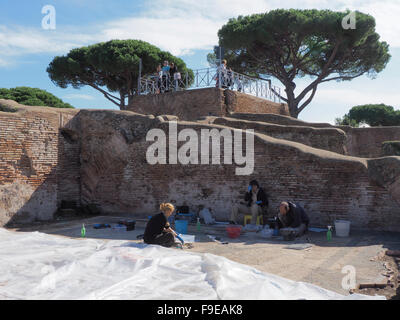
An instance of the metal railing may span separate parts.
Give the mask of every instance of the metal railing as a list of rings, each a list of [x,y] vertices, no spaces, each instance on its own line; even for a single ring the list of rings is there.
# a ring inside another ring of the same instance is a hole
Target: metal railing
[[[182,74],[180,73],[176,74],[172,77],[168,75],[162,76],[155,75],[144,77],[139,79],[140,87],[139,94],[143,95],[185,90],[192,90],[200,88],[215,87],[226,89],[234,90],[276,102],[281,102],[281,88],[272,85],[271,81],[254,78],[229,70],[224,70],[220,68],[206,68],[204,69],[193,70],[193,79],[187,72]]]

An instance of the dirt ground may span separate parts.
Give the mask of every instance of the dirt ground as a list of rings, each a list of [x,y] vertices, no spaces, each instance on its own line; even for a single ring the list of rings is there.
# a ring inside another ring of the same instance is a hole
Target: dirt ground
[[[238,239],[229,239],[224,226],[202,226],[198,232],[195,225],[189,225],[188,234],[196,235],[192,249],[184,248],[188,252],[210,253],[225,257],[231,260],[254,267],[261,271],[273,274],[296,281],[307,282],[346,295],[351,291],[371,295],[383,295],[390,299],[399,299],[398,258],[385,255],[386,250],[400,250],[400,234],[387,232],[360,232],[352,231],[348,238],[339,238],[333,235],[332,241],[327,241],[325,232],[309,232],[304,236],[293,241],[286,241],[281,237],[276,237],[269,239],[262,238],[259,233],[251,232],[242,233]],[[146,224],[146,220],[137,220],[135,231],[123,231],[112,229],[93,229],[93,223],[108,223],[112,225],[130,217],[97,216],[99,217],[72,217],[61,219],[48,223],[35,223],[28,226],[12,226],[8,229],[18,232],[28,232],[35,231],[67,237],[80,238],[82,223],[86,228],[86,237],[108,240],[126,240],[138,242],[137,236],[143,233]],[[356,285],[367,288],[350,290],[342,286],[346,274],[344,270],[345,266],[352,266],[356,272]],[[306,245],[310,248],[299,250],[299,245]],[[210,237],[218,237],[220,241],[213,241]]]
[[[377,259],[383,263],[387,271],[383,274],[387,277],[388,282],[385,286],[381,286],[372,284],[364,284],[365,287],[357,288],[356,290],[352,290],[352,292],[357,293],[368,295],[382,295],[391,300],[400,300],[400,275],[399,271],[400,267],[400,257],[398,258],[393,257],[381,254]]]

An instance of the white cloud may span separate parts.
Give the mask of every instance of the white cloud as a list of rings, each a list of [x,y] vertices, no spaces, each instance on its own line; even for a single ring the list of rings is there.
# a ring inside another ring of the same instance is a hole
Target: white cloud
[[[370,104],[378,104],[382,103],[394,106],[398,106],[400,99],[400,93],[394,92],[390,92],[386,91],[384,92],[369,90],[343,89],[335,89],[321,89],[317,90],[316,94],[313,101],[314,104],[334,103],[337,105],[342,105],[347,107],[351,107],[355,105]]]
[[[12,64],[11,61],[6,61],[4,58],[3,60],[0,56],[0,67],[6,67],[11,65]]]
[[[357,10],[371,14],[376,18],[378,33],[392,46],[400,47],[400,25],[397,21],[400,14],[400,2],[396,0],[383,0],[378,2],[371,0],[294,0],[282,2],[281,0],[253,0],[249,1],[237,0],[154,0],[145,2],[145,10],[139,15],[133,15],[122,18],[104,22],[95,25],[60,27],[55,30],[47,30],[19,26],[11,27],[0,25],[0,68],[11,64],[10,60],[22,55],[46,53],[55,54],[65,54],[72,48],[113,39],[140,39],[151,43],[176,55],[187,55],[198,49],[209,50],[218,43],[217,32],[220,28],[229,18],[267,11],[278,8],[310,8],[340,10],[350,9]]]
[[[96,36],[88,34],[80,34],[74,30],[71,32],[60,32],[56,30],[44,30],[36,28],[30,28],[18,26],[12,28],[0,25],[0,59],[3,57],[10,57],[28,54],[53,53],[67,53],[71,48],[82,45],[90,41],[95,40]]]
[[[176,55],[181,55],[190,54],[193,50],[210,48],[218,42],[217,33],[218,28],[221,26],[218,22],[210,21],[200,16],[187,16],[177,17],[173,15],[165,18],[128,18],[108,23],[102,31],[102,38],[107,39],[140,39],[151,43]]]
[[[93,96],[85,94],[67,94],[62,97],[62,99],[75,99],[90,100],[94,100],[95,98]]]

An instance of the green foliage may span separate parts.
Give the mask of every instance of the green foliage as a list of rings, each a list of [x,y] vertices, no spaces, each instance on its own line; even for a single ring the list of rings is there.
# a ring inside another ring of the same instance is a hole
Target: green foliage
[[[282,82],[286,89],[287,97],[282,97],[284,101],[288,102],[291,115],[295,117],[310,103],[319,84],[330,80],[345,81],[366,74],[372,78],[385,68],[390,58],[388,43],[379,41],[379,36],[375,31],[375,21],[373,16],[356,11],[356,29],[343,29],[342,20],[349,12],[336,12],[329,10],[318,10],[278,9],[264,13],[238,17],[230,19],[218,32],[219,40],[219,45],[225,48],[225,56],[229,65],[239,72],[261,76],[273,76]],[[294,78],[311,77],[312,81],[296,98],[294,94]]]
[[[362,122],[364,122],[371,126],[400,126],[400,110],[396,110],[391,106],[383,104],[369,104],[356,106],[350,109],[349,113],[345,115],[342,119],[338,118],[339,122],[338,124],[344,124],[348,125],[357,126]]]
[[[69,104],[64,102],[52,94],[44,90],[36,88],[26,87],[17,87],[9,89],[4,88],[0,88],[0,99],[10,99],[15,101],[21,104],[31,106],[45,106],[57,108],[73,108],[73,106]]]
[[[347,114],[341,118],[340,117],[335,119],[335,125],[346,125],[354,127],[359,127],[360,123],[359,123],[353,119],[350,119],[348,115]]]
[[[365,122],[372,126],[393,126],[400,125],[400,111],[395,111],[393,107],[383,104],[367,104],[353,107],[349,112],[349,117],[357,122]]]
[[[139,68],[139,62],[142,58],[142,76],[154,74],[158,65],[165,61],[174,62],[178,69],[181,73],[188,72],[192,80],[193,78],[193,71],[187,68],[183,60],[146,42],[138,40],[111,40],[111,41],[99,43],[84,47],[73,49],[65,56],[59,56],[55,57],[48,67],[47,71],[53,83],[62,88],[66,88],[69,84],[76,89],[88,85],[98,90],[103,93],[105,97],[122,108],[125,104],[125,98],[128,98],[136,94],[138,84]],[[117,93],[119,97],[110,93]]]
[[[208,53],[207,56],[207,62],[208,62],[210,67],[214,67],[214,68],[218,66],[216,54],[214,53]]]

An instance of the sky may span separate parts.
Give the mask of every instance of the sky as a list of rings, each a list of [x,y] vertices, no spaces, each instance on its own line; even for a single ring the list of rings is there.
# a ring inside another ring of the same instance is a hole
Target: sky
[[[389,43],[392,57],[385,70],[378,74],[375,80],[362,76],[351,81],[341,82],[332,81],[320,85],[311,104],[298,117],[305,121],[334,123],[334,119],[343,116],[352,106],[369,103],[384,103],[400,109],[400,83],[398,79],[400,72],[400,0],[246,0],[150,0],[146,1],[118,0],[109,1],[99,0],[13,0],[0,0],[0,88],[12,88],[18,86],[29,86],[43,89],[48,91],[77,108],[118,109],[100,93],[90,87],[62,89],[53,84],[47,74],[46,68],[55,56],[66,55],[71,49],[113,39],[138,39],[146,41],[183,59],[190,68],[195,69],[208,67],[206,56],[218,42],[217,31],[232,17],[264,12],[279,8],[347,10],[356,10],[370,14],[376,19],[376,30],[383,40]],[[42,29],[42,21],[48,12],[41,10],[48,5],[55,7],[55,30]],[[296,79],[296,94],[310,82],[310,78]],[[283,89],[283,85],[277,80],[273,80],[273,84]]]

